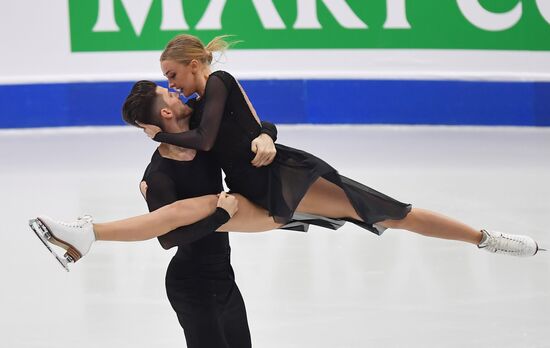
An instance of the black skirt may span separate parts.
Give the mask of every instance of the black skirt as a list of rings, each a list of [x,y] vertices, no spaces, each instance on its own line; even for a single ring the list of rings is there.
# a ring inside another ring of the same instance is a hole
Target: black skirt
[[[234,191],[242,194],[257,204],[267,209],[277,222],[294,226],[301,221],[334,229],[340,228],[342,220],[349,221],[378,235],[386,229],[376,223],[385,220],[401,220],[411,211],[411,205],[403,203],[360,183],[339,174],[337,170],[321,159],[309,153],[276,143],[277,154],[272,164],[259,169],[251,166],[246,166],[236,175],[226,178],[229,188]],[[321,177],[343,189],[355,210],[363,221],[359,221],[349,218],[333,219],[312,215],[295,213],[296,208],[312,184]]]

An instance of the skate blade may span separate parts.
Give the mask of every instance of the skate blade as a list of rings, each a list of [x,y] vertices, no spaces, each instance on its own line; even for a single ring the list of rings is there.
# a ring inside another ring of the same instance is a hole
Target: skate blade
[[[54,256],[64,269],[68,272],[70,271],[68,265],[69,261],[64,258],[60,256],[52,249],[48,243],[48,239],[46,234],[52,235],[39,219],[29,219],[29,225],[35,234],[42,242],[50,252]]]
[[[538,243],[535,242],[537,249],[535,253],[535,255],[540,251],[546,252],[547,250],[548,249],[542,248],[540,248],[538,244]]]

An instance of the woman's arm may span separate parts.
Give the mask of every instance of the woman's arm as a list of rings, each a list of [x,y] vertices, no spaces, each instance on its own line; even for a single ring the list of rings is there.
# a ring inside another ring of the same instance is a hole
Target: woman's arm
[[[256,167],[266,166],[272,163],[275,158],[277,151],[274,143],[277,138],[277,129],[275,125],[267,121],[261,121],[262,128],[261,129],[261,134],[252,141],[251,146],[251,151],[257,155],[254,158],[251,162],[252,165]]]
[[[276,126],[272,123],[268,121],[261,121],[261,133],[267,135],[274,141],[272,142],[276,142],[278,133],[278,130]]]
[[[223,81],[217,75],[211,75],[208,80],[203,98],[205,103],[201,121],[199,126],[192,130],[180,133],[173,133],[159,132],[153,138],[153,140],[186,148],[190,148],[205,151],[211,150],[216,140],[223,115],[228,95],[228,91]]]

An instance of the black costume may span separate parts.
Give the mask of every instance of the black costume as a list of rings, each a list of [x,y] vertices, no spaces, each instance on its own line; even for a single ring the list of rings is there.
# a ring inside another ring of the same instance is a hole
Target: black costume
[[[215,233],[216,229],[229,220],[229,213],[219,207],[212,215],[194,224],[177,229],[157,238],[165,249],[178,245],[178,250],[168,266],[166,277],[166,290],[170,302],[184,331],[188,348],[241,348],[252,347],[244,302],[234,279],[234,274],[230,262],[230,250],[228,233]],[[222,191],[221,170],[211,155],[205,152],[197,151],[196,157],[190,161],[180,161],[163,158],[157,150],[154,154],[143,178],[148,186],[146,198],[150,212],[178,200],[211,194],[217,194]]]
[[[374,224],[387,219],[402,219],[411,211],[411,205],[400,202],[359,183],[338,174],[336,170],[320,159],[308,153],[276,143],[277,154],[272,164],[259,168],[253,167],[250,163],[255,154],[250,150],[250,142],[260,134],[261,128],[255,119],[252,112],[238,83],[232,75],[223,71],[216,71],[209,76],[204,94],[195,106],[194,115],[201,121],[197,128],[181,133],[171,133],[159,132],[153,140],[183,147],[213,152],[226,175],[226,183],[231,190],[241,194],[262,207],[268,210],[277,222],[288,223],[292,218],[299,219],[295,214],[296,208],[309,188],[318,178],[322,177],[343,189],[357,213],[364,222],[347,219],[377,234],[381,234],[384,229]]]

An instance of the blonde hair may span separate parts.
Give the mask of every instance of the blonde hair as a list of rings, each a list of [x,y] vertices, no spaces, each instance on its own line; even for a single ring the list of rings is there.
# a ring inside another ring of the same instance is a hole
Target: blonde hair
[[[205,46],[200,39],[192,35],[184,34],[180,34],[169,41],[166,47],[160,57],[160,61],[173,60],[183,64],[189,64],[194,59],[205,64],[211,64],[213,59],[213,52],[223,52],[233,45],[241,41],[226,41],[225,39],[231,35],[217,36]]]

